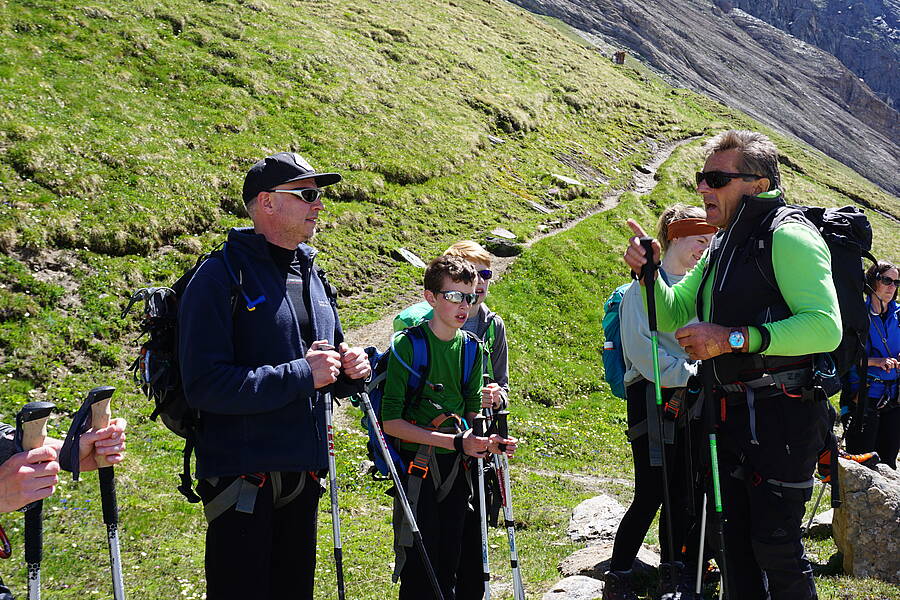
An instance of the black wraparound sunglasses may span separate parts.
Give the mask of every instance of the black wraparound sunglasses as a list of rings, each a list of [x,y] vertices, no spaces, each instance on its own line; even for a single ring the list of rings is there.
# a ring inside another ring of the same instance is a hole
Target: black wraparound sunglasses
[[[707,184],[710,188],[721,188],[727,185],[732,179],[739,178],[758,180],[763,177],[759,175],[746,173],[732,173],[720,171],[707,171],[705,172],[698,172],[695,174],[696,184],[699,186],[701,182],[705,180]]]

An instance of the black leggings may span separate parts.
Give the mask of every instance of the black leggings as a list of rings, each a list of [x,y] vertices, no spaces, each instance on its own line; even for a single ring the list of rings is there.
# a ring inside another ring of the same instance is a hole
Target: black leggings
[[[616,571],[626,571],[632,568],[633,563],[656,514],[663,502],[662,467],[651,467],[648,437],[644,435],[631,442],[635,476],[634,498],[620,524],[616,534],[610,568]],[[689,475],[686,468],[686,449],[685,428],[676,428],[675,445],[667,445],[665,451],[670,491],[673,543],[676,554],[675,560],[681,560],[680,551],[687,541],[687,555],[683,558],[694,564],[699,544],[699,527],[692,527],[699,519],[699,514],[690,507]],[[641,379],[626,388],[628,423],[630,427],[646,419],[647,405],[646,394],[651,382]],[[659,540],[663,562],[670,562],[667,532],[668,525],[664,510],[660,520]],[[662,399],[667,400],[676,390],[664,389]],[[695,503],[694,509],[700,505],[701,499],[694,493]],[[699,431],[699,423],[693,422],[693,428]],[[697,450],[696,441],[692,446]]]
[[[895,405],[889,408],[878,410],[872,407],[866,412],[862,430],[851,421],[851,426],[846,436],[846,447],[848,452],[854,454],[877,451],[882,462],[896,470],[896,462],[900,445],[900,406]],[[876,399],[870,399],[870,403],[874,403]],[[851,411],[856,407],[851,406]]]

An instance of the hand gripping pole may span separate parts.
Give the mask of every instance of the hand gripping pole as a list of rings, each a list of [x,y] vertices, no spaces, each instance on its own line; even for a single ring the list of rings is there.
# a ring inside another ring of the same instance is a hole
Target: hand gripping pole
[[[114,600],[125,600],[118,528],[119,518],[117,502],[117,498],[113,466],[107,461],[105,457],[98,454],[95,458],[99,469],[98,473],[104,524],[106,525],[113,587]],[[101,386],[90,390],[85,401],[91,407],[91,427],[96,430],[109,426],[111,415],[110,400],[116,388],[108,386]]]
[[[43,500],[38,500],[27,506],[25,512],[25,557],[27,569],[28,589],[28,600],[41,600],[40,566],[42,559],[43,530],[42,517]],[[17,414],[16,423],[17,430],[16,437],[21,446],[22,450],[27,451],[44,445],[47,432],[46,424],[55,405],[49,402],[32,402],[25,405]]]
[[[677,560],[674,547],[670,492],[664,433],[664,424],[660,378],[658,334],[655,300],[655,287],[657,271],[657,265],[654,261],[652,243],[652,238],[642,236],[640,243],[644,250],[647,262],[643,265],[641,276],[643,280],[647,298],[647,310],[651,342],[655,397],[657,409],[657,420],[659,427],[659,433],[662,469],[663,506],[666,523],[666,539],[669,555],[669,569],[673,568],[673,563]]]

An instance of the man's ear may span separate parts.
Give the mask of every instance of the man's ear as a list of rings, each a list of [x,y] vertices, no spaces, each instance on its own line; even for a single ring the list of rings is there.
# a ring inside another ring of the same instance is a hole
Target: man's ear
[[[765,192],[769,191],[770,187],[770,179],[765,177],[756,181],[756,186],[754,189],[754,195],[758,195]]]
[[[257,203],[260,208],[267,214],[271,214],[274,210],[272,196],[272,194],[268,192],[260,192],[257,197]]]
[[[430,290],[425,289],[423,293],[425,299],[433,308],[437,302],[436,298],[434,293]]]

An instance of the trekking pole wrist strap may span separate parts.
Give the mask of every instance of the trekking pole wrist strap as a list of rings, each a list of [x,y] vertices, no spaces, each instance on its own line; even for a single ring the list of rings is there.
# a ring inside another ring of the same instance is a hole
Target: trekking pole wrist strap
[[[461,454],[464,454],[463,439],[467,431],[471,430],[464,430],[455,434],[453,438],[453,442],[455,450]]]

